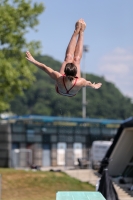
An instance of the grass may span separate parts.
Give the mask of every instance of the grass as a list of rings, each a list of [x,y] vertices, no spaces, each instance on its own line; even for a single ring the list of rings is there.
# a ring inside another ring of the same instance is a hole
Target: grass
[[[95,190],[94,186],[90,185],[87,183],[83,183],[80,181],[74,178],[69,177],[68,175],[62,172],[52,172],[46,171],[48,172],[36,171],[38,172],[20,170],[8,169],[4,169],[0,168],[0,173],[2,176],[2,200],[55,200],[56,198],[56,192],[59,191],[93,191]]]

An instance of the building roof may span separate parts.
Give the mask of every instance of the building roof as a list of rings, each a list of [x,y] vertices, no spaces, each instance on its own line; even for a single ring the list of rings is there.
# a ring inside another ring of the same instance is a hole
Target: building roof
[[[13,116],[5,118],[5,120],[31,120],[36,121],[38,120],[44,122],[66,122],[83,123],[91,123],[106,124],[104,125],[109,124],[119,124],[123,123],[123,120],[109,119],[104,119],[88,118],[83,118],[69,117],[55,116],[51,116],[35,115],[24,115],[22,116]]]

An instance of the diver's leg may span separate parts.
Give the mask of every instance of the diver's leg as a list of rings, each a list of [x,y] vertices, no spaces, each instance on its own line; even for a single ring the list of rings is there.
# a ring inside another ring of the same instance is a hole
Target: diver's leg
[[[86,25],[84,21],[82,19],[82,25],[80,30],[79,35],[77,42],[77,43],[74,54],[74,59],[73,63],[77,66],[77,75],[75,76],[80,77],[81,77],[80,65],[81,57],[82,59],[83,47],[83,43],[84,35],[84,31],[86,27]]]
[[[67,63],[72,63],[74,58],[74,54],[77,41],[77,37],[81,28],[81,26],[80,19],[75,25],[75,30],[71,38],[67,48],[66,51],[65,58],[64,62],[63,62],[61,67],[60,69],[60,73],[63,74],[64,74],[64,69]]]

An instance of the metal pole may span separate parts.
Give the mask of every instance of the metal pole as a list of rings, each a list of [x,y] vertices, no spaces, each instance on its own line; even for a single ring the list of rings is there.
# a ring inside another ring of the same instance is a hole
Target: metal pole
[[[85,118],[86,118],[86,87],[83,87],[82,90],[82,117]],[[85,73],[82,74],[84,75],[83,78],[85,78]]]
[[[83,87],[82,90],[82,117],[85,118],[86,118],[86,87]],[[85,66],[85,53],[89,51],[88,47],[89,46],[85,45],[83,47],[83,69],[84,69],[82,73],[83,78],[86,79]]]

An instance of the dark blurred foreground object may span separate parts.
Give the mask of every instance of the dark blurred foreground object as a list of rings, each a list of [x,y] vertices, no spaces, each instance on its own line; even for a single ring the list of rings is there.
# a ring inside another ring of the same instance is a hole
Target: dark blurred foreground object
[[[113,185],[111,178],[110,178],[108,173],[108,169],[104,169],[102,175],[102,176],[99,183],[98,191],[101,192],[102,195],[104,196],[106,200],[119,200],[118,197],[117,193]]]
[[[105,159],[104,157],[101,163],[101,165],[98,172],[101,174],[102,174],[104,169],[108,169],[107,168],[109,164],[109,159],[105,157]]]

